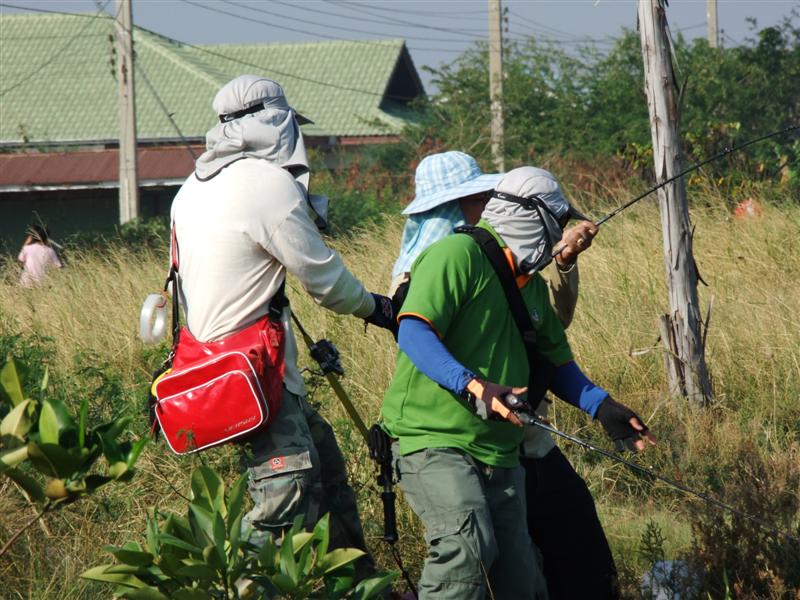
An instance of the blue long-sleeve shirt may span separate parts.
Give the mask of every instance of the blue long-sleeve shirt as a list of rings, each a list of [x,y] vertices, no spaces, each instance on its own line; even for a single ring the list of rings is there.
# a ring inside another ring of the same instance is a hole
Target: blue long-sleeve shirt
[[[454,358],[427,322],[413,317],[405,317],[400,322],[398,337],[399,347],[422,373],[446,389],[457,395],[462,395],[467,385],[476,375]],[[599,406],[608,395],[606,391],[590,381],[573,360],[556,368],[549,389],[560,398],[594,417]]]

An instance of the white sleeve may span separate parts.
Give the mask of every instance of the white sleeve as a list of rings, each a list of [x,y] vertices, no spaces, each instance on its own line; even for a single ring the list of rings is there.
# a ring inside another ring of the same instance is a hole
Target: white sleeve
[[[299,198],[288,211],[284,219],[277,225],[263,245],[266,251],[282,264],[295,277],[319,305],[341,314],[352,314],[358,317],[368,317],[374,310],[374,300],[359,280],[355,278],[345,266],[340,256],[326,245],[310,215],[304,198]]]

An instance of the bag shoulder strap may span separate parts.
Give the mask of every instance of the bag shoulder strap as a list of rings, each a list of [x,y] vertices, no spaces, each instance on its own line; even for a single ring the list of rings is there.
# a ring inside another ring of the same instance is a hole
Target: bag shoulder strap
[[[529,366],[528,399],[532,399],[530,403],[535,411],[547,390],[555,368],[553,364],[538,351],[536,332],[511,268],[501,247],[493,235],[483,228],[468,225],[455,228],[454,232],[468,234],[480,247],[492,266],[501,284],[513,318],[521,336],[527,355]]]
[[[513,317],[522,337],[526,350],[535,346],[537,335],[512,271],[502,249],[493,235],[483,228],[472,226],[463,226],[455,229],[455,233],[465,233],[471,236],[481,248],[488,259],[498,277],[509,305]]]

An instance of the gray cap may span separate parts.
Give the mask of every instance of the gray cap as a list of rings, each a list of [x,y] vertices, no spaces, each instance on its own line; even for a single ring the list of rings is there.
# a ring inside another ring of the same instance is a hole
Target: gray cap
[[[227,122],[267,108],[275,108],[293,111],[299,124],[314,123],[290,107],[282,87],[275,81],[257,75],[243,75],[234,79],[221,88],[214,98],[212,105],[222,122]]]

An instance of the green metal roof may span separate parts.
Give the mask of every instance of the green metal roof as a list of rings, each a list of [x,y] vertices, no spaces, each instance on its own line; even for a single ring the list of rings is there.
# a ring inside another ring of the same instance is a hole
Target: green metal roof
[[[201,46],[182,45],[143,29],[135,28],[134,39],[136,74],[137,133],[140,140],[173,139],[180,136],[166,115],[169,111],[183,137],[200,138],[216,121],[210,105],[217,90],[227,81],[243,73],[263,74],[280,82],[292,106],[316,123],[302,127],[306,135],[331,136],[371,136],[397,132],[408,115],[404,99],[424,92],[403,41],[395,40]],[[110,16],[0,14],[0,144],[84,142],[118,139],[117,87],[114,69],[114,22]]]

